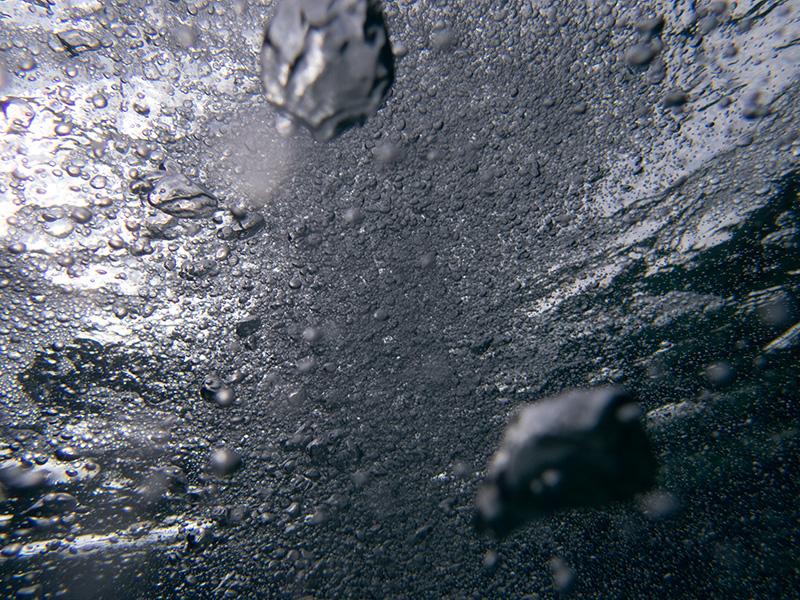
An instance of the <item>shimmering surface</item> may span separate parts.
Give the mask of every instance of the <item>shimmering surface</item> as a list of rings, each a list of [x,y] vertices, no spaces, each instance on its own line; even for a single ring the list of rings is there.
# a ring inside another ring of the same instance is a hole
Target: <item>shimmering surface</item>
[[[800,6],[795,0],[733,3],[657,2],[393,2],[382,5],[395,62],[395,84],[375,115],[326,144],[281,124],[263,93],[258,64],[265,27],[276,10],[270,1],[12,2],[0,4],[0,273],[0,568],[3,597],[271,597],[280,598],[491,597],[784,597],[797,587],[797,336],[800,221],[798,206]],[[472,521],[476,491],[510,416],[522,406],[570,388],[625,383],[640,399],[660,467],[656,489],[626,503],[537,519],[500,543],[477,534]],[[151,196],[153,183],[174,175],[207,195],[178,215],[162,210],[179,196]],[[64,492],[77,502],[43,501]]]

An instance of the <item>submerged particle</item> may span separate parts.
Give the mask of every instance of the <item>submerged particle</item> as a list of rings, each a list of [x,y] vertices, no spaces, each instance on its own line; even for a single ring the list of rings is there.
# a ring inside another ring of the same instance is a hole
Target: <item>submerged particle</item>
[[[12,543],[0,549],[0,556],[7,558],[11,558],[17,556],[22,548],[22,544],[18,543]]]
[[[218,204],[216,198],[181,174],[167,174],[154,182],[153,187],[148,196],[148,200],[151,205],[169,215],[179,218],[201,218],[210,216],[216,211]]]
[[[56,458],[62,461],[73,461],[80,458],[80,454],[77,450],[70,446],[64,446],[57,449],[55,453]]]
[[[639,407],[627,392],[617,387],[572,391],[526,406],[507,429],[500,447],[493,456],[487,475],[477,496],[478,526],[503,535],[530,518],[564,508],[601,505],[629,498],[653,486],[656,468],[655,458],[639,416]]]
[[[8,132],[18,132],[27,129],[30,125],[35,115],[33,108],[27,101],[19,98],[8,98],[0,102],[0,109],[2,109],[7,124],[6,128]]]
[[[735,377],[735,371],[727,362],[721,361],[709,365],[706,369],[706,376],[711,384],[718,387],[723,387],[728,385],[734,381]]]
[[[242,461],[241,456],[236,452],[227,448],[221,448],[214,451],[211,457],[210,464],[213,471],[220,475],[226,476],[231,474],[242,466]]]
[[[83,207],[75,207],[70,213],[70,218],[77,223],[82,224],[88,223],[93,217],[93,213],[87,208]]]
[[[56,514],[70,512],[74,510],[78,503],[76,498],[68,493],[60,492],[50,492],[43,496],[29,508],[27,512],[39,514]]]
[[[108,105],[108,101],[105,95],[99,92],[91,97],[91,101],[94,107],[100,109],[104,108]]]
[[[455,42],[456,37],[453,31],[448,28],[438,28],[431,33],[431,45],[438,50],[445,50],[451,47]]]
[[[302,338],[308,343],[312,344],[320,340],[322,336],[322,331],[318,328],[310,326],[304,329],[302,333]]]
[[[643,66],[648,64],[657,56],[658,52],[657,46],[651,43],[637,43],[628,49],[625,54],[625,61],[631,66],[638,67]]]
[[[663,105],[668,108],[677,108],[682,106],[688,102],[688,95],[681,88],[673,88],[665,94],[663,101]]]
[[[673,495],[665,491],[656,490],[646,494],[639,499],[639,507],[644,516],[651,520],[657,521],[669,518],[675,514],[680,508],[680,504],[677,498]]]
[[[266,222],[264,218],[260,213],[242,208],[234,208],[230,210],[234,219],[232,223],[221,228],[218,232],[218,237],[225,240],[236,239],[247,239],[254,236],[266,227]]]
[[[573,589],[576,579],[576,575],[574,570],[564,560],[559,557],[553,557],[547,562],[550,569],[553,584],[553,588],[564,595]]]
[[[17,255],[24,254],[27,250],[27,246],[23,242],[18,241],[12,242],[7,245],[6,249],[10,254]]]
[[[744,105],[742,109],[742,114],[744,118],[752,120],[766,116],[769,112],[769,107],[762,96],[760,92],[756,91],[747,96],[744,101]]]
[[[227,386],[222,387],[216,391],[213,397],[213,401],[220,407],[224,408],[230,406],[234,403],[236,398],[234,392],[231,388]]]
[[[235,329],[238,336],[242,338],[248,337],[254,334],[260,329],[262,322],[260,317],[256,316],[248,316],[237,323]]]
[[[49,474],[48,472],[42,469],[36,468],[29,463],[24,463],[14,460],[7,460],[0,463],[0,487],[10,494],[23,493],[27,493],[41,487],[47,483]]]
[[[317,139],[328,140],[354,123],[362,121],[377,110],[393,80],[393,60],[383,17],[372,1],[364,0],[334,0],[327,2],[312,0],[284,0],[279,6],[267,29],[261,54],[261,76],[268,101],[281,111],[310,130]]]
[[[497,567],[499,558],[497,552],[490,549],[485,552],[482,560],[482,564],[484,568],[488,571],[494,571]]]
[[[88,32],[77,29],[71,29],[55,34],[59,41],[67,52],[74,56],[86,51],[97,50],[101,45],[100,40]]]
[[[180,48],[187,49],[195,45],[197,38],[197,31],[192,27],[180,24],[173,31],[173,35],[176,43]]]
[[[19,70],[23,72],[28,72],[33,70],[38,66],[35,60],[31,55],[26,55],[21,58],[18,64]]]
[[[54,133],[59,136],[64,136],[69,135],[72,131],[73,127],[72,123],[68,122],[62,122],[57,124],[54,128]]]
[[[41,597],[42,587],[39,583],[35,585],[23,587],[17,590],[16,596],[17,600],[35,599]]]

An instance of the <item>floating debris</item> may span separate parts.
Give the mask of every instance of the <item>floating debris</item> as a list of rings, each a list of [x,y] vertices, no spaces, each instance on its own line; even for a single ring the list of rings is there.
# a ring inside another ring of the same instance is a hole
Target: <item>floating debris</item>
[[[236,332],[238,336],[243,338],[251,336],[259,330],[262,324],[261,318],[257,316],[249,316],[236,323]]]
[[[217,210],[218,202],[216,198],[181,174],[167,174],[155,181],[148,197],[149,204],[169,215],[179,218],[202,218],[211,216]]]
[[[653,486],[656,467],[655,459],[640,419],[639,407],[628,393],[618,387],[573,391],[532,404],[524,408],[506,431],[501,446],[492,459],[485,482],[479,492],[477,500],[479,526],[503,535],[530,517],[563,508],[600,505],[628,498]]]
[[[393,79],[393,60],[383,19],[376,7],[366,0],[336,0],[324,3],[313,0],[283,0],[267,30],[261,55],[261,75],[267,98],[273,105],[309,129],[317,139],[328,140],[350,125],[366,118],[378,108]]]
[[[66,51],[73,55],[77,55],[83,52],[99,49],[101,45],[101,41],[88,32],[77,29],[70,29],[56,34],[56,36]]]
[[[213,452],[210,461],[210,465],[212,470],[219,475],[226,476],[231,474],[242,466],[242,458],[238,453],[228,448],[219,448]]]
[[[26,130],[30,125],[35,115],[34,110],[30,103],[23,99],[19,98],[8,98],[0,102],[0,107],[5,118],[7,132],[18,132]]]

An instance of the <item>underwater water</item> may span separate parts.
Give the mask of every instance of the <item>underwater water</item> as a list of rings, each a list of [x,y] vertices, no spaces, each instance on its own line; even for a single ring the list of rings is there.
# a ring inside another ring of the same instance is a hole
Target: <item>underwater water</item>
[[[281,0],[3,0],[0,14],[0,598],[527,598],[800,598],[800,422],[800,0],[639,2],[526,0]]]

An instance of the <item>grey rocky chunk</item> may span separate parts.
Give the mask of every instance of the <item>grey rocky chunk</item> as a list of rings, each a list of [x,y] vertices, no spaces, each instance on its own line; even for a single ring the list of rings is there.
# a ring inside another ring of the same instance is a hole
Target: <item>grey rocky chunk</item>
[[[377,110],[393,80],[393,60],[383,19],[375,4],[366,0],[284,0],[279,6],[267,29],[261,55],[261,74],[264,88],[268,101],[294,120],[308,128],[317,139],[330,139],[352,124],[361,121]]]
[[[503,535],[529,518],[564,508],[600,505],[629,498],[653,486],[656,469],[656,461],[641,421],[639,407],[630,394],[623,389],[611,387],[572,391],[525,406],[506,430],[499,449],[494,454],[477,498],[477,522],[479,527]]]
[[[224,240],[245,239],[251,238],[264,229],[266,225],[265,219],[260,213],[248,210],[240,209],[233,209],[232,212],[234,219],[232,223],[221,228],[217,234],[219,238]]]
[[[236,332],[238,336],[243,338],[251,336],[260,329],[262,322],[260,317],[256,316],[248,316],[236,324]]]
[[[101,45],[100,40],[88,32],[77,29],[69,29],[55,34],[63,48],[73,55],[77,55],[86,51],[97,50]]]
[[[169,215],[179,218],[201,218],[210,216],[217,210],[218,202],[214,196],[181,174],[173,173],[167,173],[154,182],[147,199],[151,205]]]

